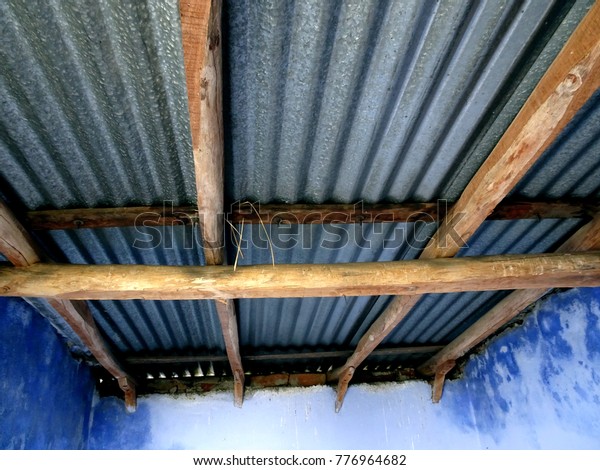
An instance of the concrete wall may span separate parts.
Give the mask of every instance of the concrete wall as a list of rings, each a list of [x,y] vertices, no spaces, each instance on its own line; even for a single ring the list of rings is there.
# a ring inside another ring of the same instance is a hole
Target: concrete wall
[[[183,449],[305,449],[556,448],[600,448],[600,288],[572,290],[553,296],[538,306],[522,327],[505,333],[490,344],[485,353],[472,359],[466,369],[465,378],[447,383],[442,403],[435,405],[430,402],[430,386],[420,382],[378,386],[351,386],[340,414],[334,414],[334,390],[328,386],[307,389],[264,390],[248,393],[242,409],[233,408],[231,394],[217,393],[201,397],[177,398],[159,395],[140,399],[138,411],[132,415],[125,414],[121,401],[114,398],[99,399],[94,407],[90,441],[90,448]]]
[[[89,420],[94,388],[89,369],[86,365],[77,363],[70,355],[63,341],[45,319],[32,307],[21,299],[0,298],[0,449],[80,449],[86,447],[89,433]]]

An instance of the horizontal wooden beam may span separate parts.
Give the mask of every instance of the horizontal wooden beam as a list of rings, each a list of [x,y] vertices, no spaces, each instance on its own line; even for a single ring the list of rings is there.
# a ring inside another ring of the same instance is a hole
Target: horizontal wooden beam
[[[179,206],[165,205],[163,206],[147,206],[112,208],[80,209],[49,210],[33,211],[25,213],[24,222],[30,230],[57,230],[88,229],[122,227],[141,227],[146,225],[154,226],[190,225],[198,222],[197,206]]]
[[[308,224],[341,223],[351,224],[360,223],[382,223],[415,222],[419,221],[432,222],[442,219],[453,204],[444,200],[434,202],[390,204],[358,204],[286,205],[235,204],[227,217],[233,223],[258,224]],[[597,211],[600,205],[587,201],[505,201],[487,218],[491,220],[499,220],[589,218]]]
[[[0,200],[0,252],[13,266],[28,266],[39,262],[43,260],[44,256],[40,249],[26,230],[16,218],[10,209]]]
[[[513,319],[523,310],[547,293],[547,289],[528,289],[512,293],[497,304],[470,327],[428,361],[419,367],[419,371],[425,375],[434,375],[445,363],[454,362],[483,341],[488,338]],[[600,214],[579,230],[560,247],[557,252],[596,250],[600,250]]]
[[[302,360],[312,360],[345,358],[352,354],[353,350],[343,350],[339,351],[313,351],[297,353],[272,353],[248,355],[241,355],[243,362],[295,361]],[[229,358],[225,355],[214,355],[207,354],[203,355],[171,356],[131,356],[125,359],[126,363],[134,365],[185,364],[203,362],[227,362]],[[418,345],[414,346],[409,346],[390,348],[383,348],[377,349],[370,355],[374,357],[383,356],[416,355],[436,353],[445,347],[442,345]]]
[[[371,204],[271,205],[254,204],[254,209],[249,204],[235,204],[225,217],[232,223],[258,224],[269,224],[378,223],[436,221],[442,218],[447,210],[451,209],[452,203],[438,202],[389,204]],[[122,208],[74,209],[33,211],[26,213],[25,222],[30,230],[63,230],[139,226],[164,226],[198,224],[198,215],[196,206],[173,206],[168,204],[163,206],[147,206]],[[600,203],[589,201],[504,201],[489,215],[488,220],[555,219],[591,218],[600,208]]]
[[[376,295],[410,295],[430,293],[559,287],[600,286],[600,252],[567,254],[513,255],[366,263],[263,265],[238,267],[236,271],[231,266],[158,266],[136,265],[65,265],[39,264],[21,268],[0,268],[0,296],[51,297],[76,300],[94,299],[111,300],[140,299],[161,300],[357,296]]]

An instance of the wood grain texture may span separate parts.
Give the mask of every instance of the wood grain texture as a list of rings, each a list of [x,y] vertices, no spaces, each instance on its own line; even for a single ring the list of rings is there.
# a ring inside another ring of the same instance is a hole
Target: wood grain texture
[[[234,403],[237,407],[241,407],[243,400],[244,378],[245,377],[241,357],[239,345],[239,339],[236,314],[233,300],[228,300],[225,302],[215,302],[217,312],[223,333],[227,356],[231,368],[235,383],[234,392]]]
[[[458,359],[486,339],[492,335],[526,308],[547,293],[547,289],[534,289],[514,292],[500,302],[447,346],[419,367],[419,372],[425,375],[433,375],[444,363]],[[557,251],[561,253],[575,251],[600,250],[600,215],[597,215],[592,221],[584,226],[564,243]]]
[[[439,366],[436,371],[434,381],[432,385],[432,403],[438,403],[441,399],[446,376],[449,371],[453,369],[455,365],[455,361],[451,360]]]
[[[201,117],[200,108],[201,85],[203,68],[205,63],[206,46],[208,35],[211,0],[179,0],[185,72],[188,95],[188,105],[192,143],[193,149],[201,146],[200,121]]]
[[[202,236],[203,251],[207,266],[221,265],[225,262],[224,247],[224,151],[222,91],[222,40],[221,23],[222,7],[221,0],[196,0],[180,6],[182,21],[194,26],[183,28],[183,41],[190,107],[190,119],[197,194],[198,219]],[[236,315],[233,300],[229,300],[224,303],[216,302],[216,308],[220,321],[227,353],[234,378],[234,404],[240,408],[243,400],[244,372],[241,361]]]
[[[224,222],[223,213],[224,196],[223,192],[224,152],[222,106],[222,55],[221,32],[221,0],[189,0],[181,2],[183,43],[189,106],[193,156],[195,168],[198,213],[207,265],[219,265],[223,263],[223,226]]]
[[[77,300],[93,299],[116,300],[134,299],[165,300],[308,297],[326,297],[438,293],[471,291],[588,286],[600,285],[600,252],[532,255],[509,255],[369,263],[263,265],[238,267],[235,271],[231,266],[160,266],[138,265],[66,265],[38,264],[23,268],[0,267],[0,296],[49,297]]]
[[[18,267],[31,265],[39,262],[43,259],[43,255],[40,249],[3,201],[0,200],[0,251],[13,265]]]
[[[335,223],[353,224],[360,223],[383,223],[424,221],[429,222],[438,220],[445,212],[440,208],[448,209],[453,206],[449,203],[447,207],[442,202],[423,203],[379,204],[330,204],[312,205],[294,204],[290,205],[280,204],[254,205],[256,212],[249,205],[235,205],[226,216],[231,223],[257,224],[312,224]],[[169,226],[198,224],[197,206],[140,206],[142,207],[74,209],[31,211],[25,214],[24,222],[30,230],[62,230],[138,226]],[[590,218],[600,210],[600,204],[584,200],[574,201],[502,201],[486,220],[559,219],[573,219]]]
[[[32,230],[63,230],[126,227],[190,225],[198,222],[197,206],[139,206],[137,207],[74,209],[31,211],[25,214],[24,223]]]

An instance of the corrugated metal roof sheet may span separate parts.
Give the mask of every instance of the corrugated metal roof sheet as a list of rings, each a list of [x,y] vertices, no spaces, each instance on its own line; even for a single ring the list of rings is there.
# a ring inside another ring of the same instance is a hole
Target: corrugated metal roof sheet
[[[318,0],[298,2],[259,2],[242,0],[230,2],[227,9],[230,99],[230,150],[228,154],[227,191],[231,200],[248,199],[266,203],[271,201],[319,203],[331,201],[335,202],[426,201],[442,198],[456,199],[500,137],[591,2],[528,2],[514,1],[480,2],[366,1],[322,2]]]
[[[239,299],[240,339],[242,346],[253,351],[292,348],[346,347],[355,346],[368,327],[388,305],[390,297],[378,297],[276,299]],[[330,226],[310,225],[297,227],[303,234],[288,237],[296,240],[294,248],[282,249],[273,244],[276,263],[323,263],[385,261],[416,258],[425,240],[435,228],[432,224],[422,224],[412,236],[413,224],[379,224],[378,229],[371,224],[349,226],[345,225]],[[487,308],[507,293],[479,292],[475,293],[426,295],[384,343],[388,345],[441,344],[449,342],[469,324],[475,321]],[[579,220],[548,220],[490,221],[485,223],[458,256],[469,256],[511,253],[539,253],[553,250],[584,223]],[[244,239],[249,243],[239,264],[264,264],[272,262],[265,234],[259,236],[263,229],[255,224]],[[291,227],[271,226],[270,240],[282,239],[282,232],[289,236]],[[361,248],[355,240],[360,240],[363,246],[370,243],[371,249]],[[324,240],[330,240],[331,246],[323,248]]]
[[[99,301],[89,302],[96,320],[111,342],[123,353],[156,352],[170,352],[175,354],[193,350],[224,352],[224,346],[218,318],[213,301],[200,300],[196,301]],[[76,264],[133,264],[156,265],[204,265],[204,258],[197,242],[198,232],[196,226],[179,226],[171,227],[147,227],[88,229],[48,232],[48,235],[68,262]]]
[[[0,29],[2,33],[0,89],[0,182],[5,192],[29,209],[50,208],[142,205],[171,200],[178,204],[194,203],[196,199],[194,173],[191,151],[178,5],[176,0],[155,2],[103,0],[67,1],[34,0],[30,1],[9,0],[0,2]]]

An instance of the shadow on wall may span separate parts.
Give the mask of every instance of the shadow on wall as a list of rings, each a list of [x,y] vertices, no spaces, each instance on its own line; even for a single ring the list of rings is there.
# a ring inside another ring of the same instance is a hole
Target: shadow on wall
[[[65,344],[48,322],[32,307],[22,299],[10,298],[0,298],[0,362],[2,371],[0,375],[0,449],[82,449],[87,447],[89,431],[89,419],[94,391],[94,385],[88,365],[77,363],[70,355]]]
[[[447,382],[441,404],[431,404],[431,388],[425,382],[408,382],[397,384],[351,386],[341,413],[334,413],[334,389],[329,387],[248,391],[243,409],[233,408],[231,393],[217,393],[199,397],[150,396],[139,399],[139,411],[133,415],[125,414],[121,401],[115,398],[100,399],[94,407],[89,447],[101,449],[371,449],[600,448],[600,372],[600,287],[567,291],[550,297],[538,304],[523,326],[506,332],[491,342],[484,353],[470,359],[463,379]]]

